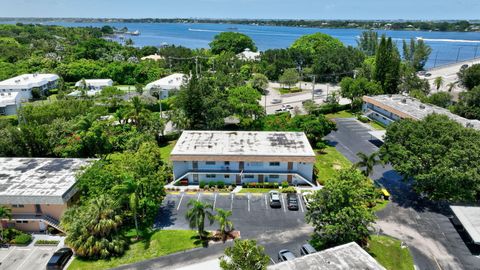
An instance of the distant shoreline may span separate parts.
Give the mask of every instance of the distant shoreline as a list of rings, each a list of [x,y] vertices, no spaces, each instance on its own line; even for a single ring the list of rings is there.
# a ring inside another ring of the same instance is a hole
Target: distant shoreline
[[[415,20],[309,20],[279,19],[207,19],[185,18],[142,18],[138,19],[124,18],[60,18],[10,17],[1,17],[0,22],[23,21],[35,23],[50,22],[92,23],[192,23],[231,24],[250,25],[273,26],[281,26],[307,28],[327,28],[350,29],[381,30],[396,30],[419,31],[454,32],[480,32],[480,20],[431,20],[427,21]]]

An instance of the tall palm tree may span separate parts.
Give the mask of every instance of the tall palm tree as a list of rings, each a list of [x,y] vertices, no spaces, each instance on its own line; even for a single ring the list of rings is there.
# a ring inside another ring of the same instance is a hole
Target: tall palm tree
[[[11,209],[9,208],[3,207],[5,206],[0,206],[0,219],[6,219],[11,220],[12,216]],[[1,220],[0,222],[0,239],[3,243],[3,228],[4,230]]]
[[[214,216],[209,210],[213,210],[213,206],[211,204],[205,203],[192,199],[188,202],[187,206],[191,208],[186,212],[186,217],[189,222],[189,227],[198,229],[199,237],[202,238],[205,236],[205,229],[204,231],[205,223],[205,218],[209,219],[210,225],[213,224]]]
[[[118,195],[119,203],[128,202],[128,206],[132,213],[136,230],[136,239],[139,239],[138,221],[139,193],[138,195],[139,186],[138,182],[132,179],[126,179],[123,183],[114,187],[114,189]]]
[[[226,210],[220,208],[216,208],[217,215],[215,216],[215,220],[217,220],[220,226],[220,233],[221,231],[223,241],[225,242],[226,238],[226,237],[233,229],[233,222],[228,218],[232,215],[232,211]]]
[[[360,152],[356,154],[360,159],[361,160],[354,165],[358,167],[364,168],[363,173],[365,176],[369,177],[375,165],[381,164],[381,160],[377,158],[379,153],[375,152],[370,155],[367,155],[363,153]]]
[[[450,82],[452,83],[448,83],[447,86],[448,92],[450,92],[456,87],[456,83],[454,82]]]
[[[441,86],[442,86],[444,81],[443,78],[444,77],[438,76],[440,77],[436,77],[434,80],[434,84],[437,90],[439,90]]]

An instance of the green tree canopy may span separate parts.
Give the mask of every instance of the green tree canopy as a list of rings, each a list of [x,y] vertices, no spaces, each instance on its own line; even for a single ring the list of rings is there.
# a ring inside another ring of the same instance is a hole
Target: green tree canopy
[[[305,35],[296,40],[290,47],[299,50],[308,52],[314,55],[318,55],[330,52],[338,48],[344,47],[343,43],[339,40],[329,35],[321,33],[314,33],[316,34]]]
[[[417,71],[422,70],[427,62],[432,50],[430,46],[425,43],[423,39],[416,40],[412,38],[409,45],[404,39],[403,42],[403,56],[404,60],[408,63]]]
[[[363,246],[366,244],[370,234],[369,229],[375,219],[374,213],[367,207],[375,200],[374,193],[374,188],[371,182],[359,171],[355,169],[340,170],[335,178],[327,180],[324,188],[314,193],[312,197],[313,200],[306,214],[306,220],[313,225],[315,232],[312,239],[312,244],[318,249],[322,249],[354,241]]]
[[[247,35],[236,32],[222,32],[214,37],[213,41],[209,44],[211,49],[214,54],[219,54],[222,52],[232,52],[236,54],[243,52],[246,48],[256,52],[257,48],[252,39]]]
[[[242,240],[236,239],[232,247],[227,247],[225,250],[225,255],[220,258],[220,267],[225,270],[266,270],[270,260],[266,254],[263,247],[257,245],[255,240]]]
[[[365,95],[375,95],[382,94],[383,92],[380,85],[376,82],[367,80],[366,78],[360,77],[354,79],[349,77],[344,77],[340,83],[340,93],[342,97],[350,99],[352,107],[360,102],[361,102],[361,97]]]
[[[385,139],[385,143],[381,148],[380,152],[383,159],[391,163],[395,169],[408,180],[412,180],[414,189],[419,193],[423,193],[433,200],[463,201],[470,202],[478,200],[480,192],[480,148],[480,132],[470,128],[466,128],[446,116],[438,115],[430,115],[421,121],[407,120],[407,119],[393,123],[388,127]]]
[[[264,109],[259,103],[261,95],[257,90],[249,86],[243,86],[239,87],[228,89],[228,96],[227,100],[229,108],[230,113],[240,118],[240,122],[241,126],[248,127],[252,124],[254,120],[264,115]]]
[[[480,119],[480,85],[471,90],[464,92],[460,93],[458,105],[457,103],[453,108],[453,111],[458,114],[464,117],[471,119]]]
[[[466,87],[468,89],[472,89],[475,87],[480,85],[480,64],[475,64],[465,69],[461,69],[458,75],[460,83]]]
[[[300,79],[300,77],[296,69],[294,68],[289,68],[288,70],[287,68],[279,78],[279,82],[289,87],[290,88],[297,83]]]
[[[358,48],[368,56],[374,56],[376,53],[378,46],[378,33],[370,30],[371,31],[363,31],[360,36],[357,40],[357,44]]]
[[[376,64],[373,78],[380,83],[384,92],[390,94],[394,94],[398,92],[397,88],[399,83],[400,75],[400,57],[398,51],[396,47],[393,43],[391,38],[387,38],[383,35],[380,42],[376,55]]]

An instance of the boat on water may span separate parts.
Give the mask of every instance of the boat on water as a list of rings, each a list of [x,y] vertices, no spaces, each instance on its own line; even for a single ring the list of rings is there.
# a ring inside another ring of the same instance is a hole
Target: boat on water
[[[139,36],[140,35],[140,31],[138,30],[131,32],[128,34],[135,36]]]

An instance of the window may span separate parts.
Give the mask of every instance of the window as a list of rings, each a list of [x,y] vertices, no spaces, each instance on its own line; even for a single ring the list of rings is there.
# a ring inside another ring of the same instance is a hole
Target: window
[[[216,178],[216,174],[208,174],[207,173],[206,178]]]
[[[244,178],[247,179],[253,179],[254,177],[254,175],[244,175]]]
[[[272,179],[278,179],[279,177],[279,175],[269,175],[269,178]]]
[[[28,223],[28,220],[16,220],[16,223],[20,224],[23,223]]]
[[[13,204],[12,207],[15,208],[24,208],[24,205],[22,204]]]
[[[229,161],[225,161],[224,164],[224,165],[229,166],[230,164],[230,162]]]
[[[280,166],[280,162],[270,162],[270,164],[269,162],[270,166]]]
[[[214,161],[206,161],[206,165],[214,165],[217,163]]]
[[[249,165],[253,167],[259,167],[263,166],[263,163],[261,162],[250,162]]]
[[[226,174],[225,173],[224,178],[230,178],[230,175],[228,174]]]

